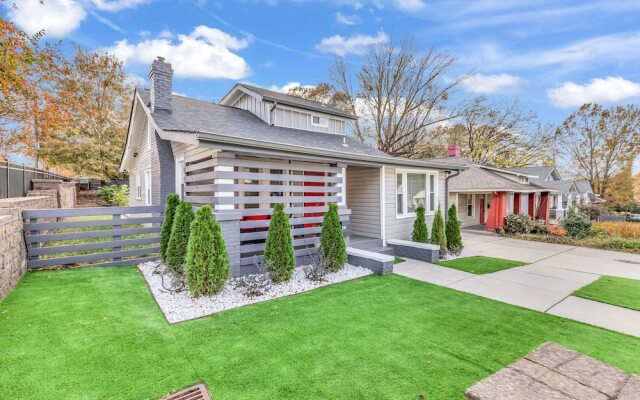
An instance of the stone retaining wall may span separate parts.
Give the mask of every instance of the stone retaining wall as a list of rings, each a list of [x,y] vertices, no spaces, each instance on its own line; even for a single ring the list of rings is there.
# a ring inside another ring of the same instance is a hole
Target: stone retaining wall
[[[26,249],[23,236],[23,225],[22,210],[29,209],[58,208],[56,193],[52,195],[2,199],[0,201],[0,301],[15,286],[26,271],[26,262],[27,260]]]
[[[76,203],[76,184],[72,182],[64,182],[58,179],[32,179],[32,190],[28,191],[27,196],[49,195],[50,191],[55,192],[59,208],[74,208]]]

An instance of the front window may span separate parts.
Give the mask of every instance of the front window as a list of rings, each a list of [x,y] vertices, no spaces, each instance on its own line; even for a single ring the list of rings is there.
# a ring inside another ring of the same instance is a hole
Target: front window
[[[142,199],[142,178],[141,173],[137,173],[136,182],[136,195],[137,199]]]
[[[313,126],[326,127],[328,126],[328,119],[323,117],[316,116],[312,116],[312,120],[311,122]]]
[[[473,196],[472,194],[468,194],[467,197],[467,215],[468,217],[472,217],[473,215]]]
[[[414,216],[417,208],[420,204],[424,206],[428,214],[434,214],[437,207],[437,176],[435,172],[405,171],[399,170],[396,175],[396,211],[398,217],[407,217]]]

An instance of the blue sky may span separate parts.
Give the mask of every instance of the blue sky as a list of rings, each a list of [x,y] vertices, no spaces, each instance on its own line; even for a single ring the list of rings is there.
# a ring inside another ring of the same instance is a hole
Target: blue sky
[[[74,42],[88,49],[108,49],[124,59],[133,79],[145,77],[150,61],[157,55],[164,55],[175,68],[174,92],[193,97],[218,100],[237,80],[280,89],[293,82],[310,85],[326,80],[329,67],[336,56],[344,57],[357,68],[366,45],[410,33],[426,47],[434,46],[450,53],[459,60],[450,78],[469,72],[476,73],[459,91],[457,97],[482,94],[497,101],[520,100],[524,107],[534,110],[544,122],[559,123],[583,102],[592,101],[608,104],[638,103],[640,99],[640,1],[597,1],[489,0],[467,1],[405,0],[244,0],[232,1],[196,0],[43,0],[17,0],[19,11],[4,7],[4,15],[30,33],[45,28],[50,39],[63,39],[67,45]]]

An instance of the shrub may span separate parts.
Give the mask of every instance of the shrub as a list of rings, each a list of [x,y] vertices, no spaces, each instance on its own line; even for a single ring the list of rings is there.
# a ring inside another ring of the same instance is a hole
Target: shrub
[[[219,293],[230,276],[230,267],[225,242],[222,236],[220,224],[214,220],[210,206],[206,205],[196,211],[194,220],[191,222],[184,273],[191,296],[210,295]]]
[[[176,209],[176,208],[180,202],[179,196],[176,194],[169,194],[166,198],[164,217],[161,233],[160,250],[161,257],[163,261],[166,261],[166,254]]]
[[[446,235],[447,247],[449,251],[455,254],[459,254],[462,250],[463,246],[460,229],[460,223],[457,218],[457,208],[455,204],[452,204],[449,208],[448,213],[448,217],[446,225]]]
[[[191,203],[183,201],[177,206],[172,227],[166,255],[166,263],[173,272],[179,273],[185,260],[190,231],[190,225],[194,218],[194,215]]]
[[[275,282],[282,282],[290,279],[295,268],[296,260],[293,247],[293,242],[291,230],[288,218],[284,211],[284,205],[278,202],[274,207],[269,226],[264,253],[264,258],[267,262],[268,272],[271,278]]]
[[[100,187],[97,191],[98,196],[104,200],[109,206],[127,206],[129,193],[128,185],[113,185]]]
[[[548,228],[548,233],[551,235],[563,237],[566,236],[567,232],[561,227],[557,225],[550,225]]]
[[[413,224],[412,239],[414,242],[427,243],[428,241],[428,230],[425,219],[425,208],[423,205],[419,205],[416,210],[416,218]]]
[[[515,234],[528,233],[532,230],[533,224],[529,215],[525,213],[520,213],[518,214],[510,214],[505,216],[504,223],[504,229],[506,233],[511,234]]]
[[[323,217],[323,224],[320,239],[320,247],[319,251],[326,260],[327,265],[330,270],[335,272],[342,269],[347,260],[346,246],[339,217],[337,204],[331,203],[328,210]]]
[[[540,220],[536,220],[531,222],[531,228],[530,232],[534,234],[547,234],[548,232],[548,227],[549,226],[545,225],[545,222]]]
[[[433,221],[432,228],[432,232],[431,243],[435,244],[440,246],[440,255],[443,256],[447,253],[447,240],[446,236],[443,216],[439,205]]]
[[[566,217],[560,223],[562,227],[566,230],[568,235],[574,238],[583,238],[590,234],[591,228],[591,223],[586,216],[579,214],[572,208],[570,208],[567,213]]]

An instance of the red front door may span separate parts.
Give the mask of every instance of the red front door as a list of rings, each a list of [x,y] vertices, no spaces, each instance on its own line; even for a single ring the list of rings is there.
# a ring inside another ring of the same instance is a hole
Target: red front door
[[[485,221],[485,199],[481,197],[479,205],[480,209],[479,217],[480,219],[479,221],[482,225]]]

